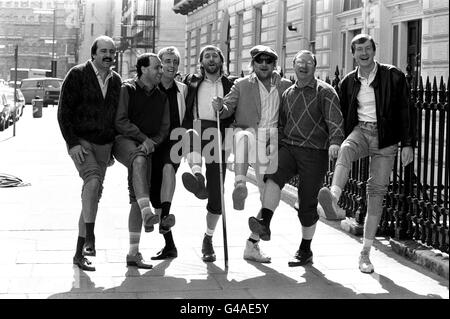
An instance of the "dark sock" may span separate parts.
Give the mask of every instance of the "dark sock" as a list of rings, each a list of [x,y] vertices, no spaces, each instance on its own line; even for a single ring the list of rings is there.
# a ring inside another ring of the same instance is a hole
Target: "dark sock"
[[[81,257],[82,255],[82,249],[85,242],[85,238],[79,236],[77,240],[77,243],[75,255],[77,257]]]
[[[95,223],[85,223],[86,227],[86,238],[93,239],[95,238],[94,233],[94,229]]]
[[[161,205],[161,220],[166,216],[169,214],[171,206],[171,202],[163,202]]]
[[[257,243],[259,241],[251,238],[249,238],[247,239],[253,243]]]
[[[263,221],[263,225],[264,223],[268,228],[269,226],[273,215],[273,211],[270,211],[272,210],[266,208],[262,208],[261,211],[261,217]]]
[[[171,230],[163,235],[165,240],[165,247],[168,249],[174,248],[175,246],[172,233]]]
[[[309,248],[311,247],[311,243],[312,239],[306,240],[308,239],[302,239],[300,246],[300,248],[299,248],[301,251],[308,252],[312,249]]]

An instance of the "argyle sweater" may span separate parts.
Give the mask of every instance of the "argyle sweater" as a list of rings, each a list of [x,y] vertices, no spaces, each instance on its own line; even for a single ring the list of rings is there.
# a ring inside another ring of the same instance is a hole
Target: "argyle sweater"
[[[343,118],[340,110],[339,99],[337,93],[330,85],[325,82],[318,79],[315,79],[301,89],[295,84],[290,87],[283,93],[280,107],[279,122],[279,143],[321,150],[327,150],[331,144],[335,144],[339,145],[344,141]]]

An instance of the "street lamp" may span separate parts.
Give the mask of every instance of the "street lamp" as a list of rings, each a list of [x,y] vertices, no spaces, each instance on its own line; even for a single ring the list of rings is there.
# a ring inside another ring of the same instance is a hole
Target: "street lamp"
[[[57,62],[55,59],[55,44],[56,24],[56,8],[52,8],[54,9],[37,10],[33,10],[33,13],[38,14],[48,15],[52,14],[53,16],[53,21],[52,40],[52,54],[51,67],[52,77],[56,77],[57,71]]]

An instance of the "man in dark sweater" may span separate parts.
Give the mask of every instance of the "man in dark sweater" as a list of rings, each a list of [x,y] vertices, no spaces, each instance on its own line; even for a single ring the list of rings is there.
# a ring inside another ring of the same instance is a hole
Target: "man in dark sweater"
[[[62,134],[67,144],[68,152],[74,163],[79,175],[84,180],[81,194],[82,208],[79,223],[79,231],[76,252],[72,262],[83,270],[92,271],[96,269],[85,256],[96,256],[94,229],[99,200],[101,196],[106,169],[111,159],[111,148],[115,137],[114,120],[118,105],[121,82],[120,76],[110,69],[113,64],[116,50],[114,42],[110,37],[102,36],[94,40],[91,50],[91,60],[72,68],[65,77],[62,87],[58,111],[58,120]]]
[[[120,92],[120,100],[115,122],[116,128],[119,134],[116,138],[113,149],[113,153],[117,160],[128,168],[128,184],[131,207],[129,217],[130,248],[126,260],[128,266],[135,266],[139,268],[150,269],[152,265],[145,263],[139,249],[141,230],[143,221],[146,233],[154,230],[154,224],[159,223],[159,216],[153,213],[150,204],[150,197],[149,193],[152,167],[152,155],[156,147],[161,144],[168,135],[170,122],[169,111],[169,103],[167,97],[158,87],[162,74],[162,68],[161,61],[155,53],[144,53],[137,58],[137,78],[124,82]]]
[[[289,267],[305,265],[312,262],[312,252],[310,248],[311,243],[319,217],[317,211],[317,195],[327,170],[329,157],[337,157],[339,146],[344,139],[343,118],[340,110],[338,95],[330,85],[314,77],[317,60],[311,51],[303,50],[298,52],[294,58],[293,65],[297,79],[296,83],[289,88],[283,93],[279,113],[278,131],[279,135],[277,164],[276,173],[264,175],[265,186],[261,209],[259,213],[261,218],[249,217],[249,226],[252,231],[258,234],[262,240],[270,240],[271,233],[269,227],[272,216],[280,201],[281,191],[286,183],[295,175],[299,174],[298,195],[299,206],[298,217],[302,226],[302,240],[293,260],[288,263]]]

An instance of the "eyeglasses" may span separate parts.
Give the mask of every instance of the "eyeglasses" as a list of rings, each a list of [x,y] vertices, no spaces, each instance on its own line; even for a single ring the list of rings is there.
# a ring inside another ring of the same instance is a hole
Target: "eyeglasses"
[[[296,60],[295,64],[300,65],[306,64],[308,66],[314,66],[314,62],[313,61],[297,60]]]
[[[253,60],[259,64],[262,64],[265,60],[266,64],[272,64],[274,61],[274,59],[269,57],[264,57],[258,56]]]

